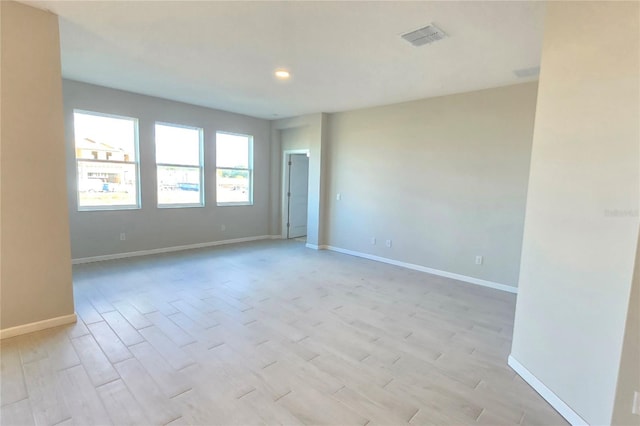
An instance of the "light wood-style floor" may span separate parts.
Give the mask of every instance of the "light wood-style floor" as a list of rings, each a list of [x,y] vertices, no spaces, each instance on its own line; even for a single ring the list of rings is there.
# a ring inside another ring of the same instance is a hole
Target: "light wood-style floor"
[[[510,349],[515,299],[514,295],[336,253],[306,249],[302,243],[281,241],[245,244],[167,255],[76,266],[73,273],[79,323],[1,341],[1,424],[85,425],[272,424],[394,425],[463,424],[566,424],[562,418],[505,364]]]

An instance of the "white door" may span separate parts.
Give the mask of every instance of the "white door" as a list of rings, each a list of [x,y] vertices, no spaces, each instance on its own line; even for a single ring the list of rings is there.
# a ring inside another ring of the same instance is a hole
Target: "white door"
[[[306,154],[290,154],[288,164],[289,168],[288,179],[288,217],[287,238],[294,238],[306,236],[307,230],[308,183],[309,159]]]

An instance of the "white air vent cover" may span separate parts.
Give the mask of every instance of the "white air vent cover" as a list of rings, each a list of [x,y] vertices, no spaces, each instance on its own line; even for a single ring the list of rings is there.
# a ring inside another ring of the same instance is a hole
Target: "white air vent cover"
[[[401,37],[410,43],[414,46],[420,46],[434,42],[442,39],[448,36],[447,34],[432,23],[432,24],[414,31],[401,35]]]
[[[527,68],[515,70],[512,72],[519,78],[524,78],[529,77],[538,76],[540,71],[540,67],[536,65],[536,67]]]

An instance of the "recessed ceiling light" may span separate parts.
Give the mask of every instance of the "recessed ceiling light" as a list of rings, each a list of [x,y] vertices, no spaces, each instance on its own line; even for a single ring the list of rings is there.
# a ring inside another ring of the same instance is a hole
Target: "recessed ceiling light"
[[[277,69],[275,72],[275,76],[279,79],[285,80],[290,78],[290,72],[284,69]]]

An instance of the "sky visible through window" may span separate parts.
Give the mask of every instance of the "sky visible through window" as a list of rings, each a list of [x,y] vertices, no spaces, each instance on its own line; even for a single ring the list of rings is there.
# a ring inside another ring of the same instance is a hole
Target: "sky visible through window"
[[[249,167],[249,145],[247,136],[222,133],[217,133],[216,138],[216,163],[217,167],[243,168],[248,169]]]
[[[169,125],[156,124],[155,129],[156,153],[156,162],[162,164],[170,164],[189,165],[196,166],[200,165],[200,129],[181,127]]]
[[[135,120],[123,118],[112,117],[75,112],[74,119],[75,142],[78,147],[85,138],[90,139],[97,143],[102,143],[118,149],[122,149],[131,159],[135,159]]]

